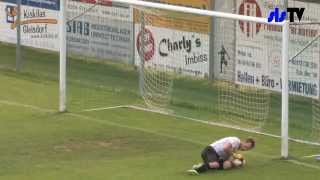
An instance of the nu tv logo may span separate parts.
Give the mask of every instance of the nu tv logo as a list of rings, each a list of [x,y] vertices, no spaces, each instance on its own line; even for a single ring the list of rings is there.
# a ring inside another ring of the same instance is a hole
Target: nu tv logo
[[[269,13],[268,22],[273,22],[271,21],[275,20],[275,22],[282,22],[286,19],[288,12],[289,14],[290,22],[294,22],[295,21],[294,16],[296,14],[298,18],[299,21],[301,21],[303,14],[305,10],[305,8],[287,8],[287,11],[284,11],[280,12],[279,8],[275,8],[274,10]]]

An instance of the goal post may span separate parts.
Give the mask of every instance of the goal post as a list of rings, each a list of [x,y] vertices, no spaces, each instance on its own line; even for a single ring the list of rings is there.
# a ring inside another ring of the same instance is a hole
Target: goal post
[[[109,0],[105,1],[97,1],[92,7],[100,4],[111,3],[118,3],[128,5],[137,10],[142,12],[140,23],[142,23],[135,27],[139,27],[141,33],[135,41],[139,42],[141,47],[136,49],[140,50],[140,60],[136,64],[139,68],[139,82],[140,92],[146,104],[151,106],[151,108],[165,108],[165,103],[172,103],[171,97],[173,84],[171,83],[173,77],[182,75],[171,71],[175,68],[177,72],[182,70],[178,67],[174,67],[169,64],[153,64],[145,59],[148,46],[148,32],[145,27],[155,22],[147,16],[149,14],[158,13],[147,9],[155,9],[165,11],[163,17],[169,18],[178,19],[176,13],[188,14],[196,16],[200,16],[240,22],[246,22],[253,23],[257,27],[261,25],[274,26],[281,30],[281,61],[282,65],[281,76],[281,135],[281,155],[284,159],[288,157],[288,142],[289,138],[288,133],[289,128],[288,123],[289,98],[288,75],[289,49],[289,21],[279,22],[268,22],[267,18],[248,16],[193,8],[164,4],[149,2],[138,0]],[[65,7],[60,8],[60,35],[65,37],[60,37],[60,105],[59,110],[62,112],[67,109],[66,102],[67,95],[66,94],[66,66],[67,62],[66,47],[66,15],[65,10],[66,5],[65,0],[62,0],[60,5]],[[231,97],[230,101],[235,101],[233,107],[238,108],[239,112],[236,112],[235,116],[242,115],[244,120],[248,114],[251,115],[249,111],[253,109],[258,105],[264,106],[267,100],[260,98],[250,99],[252,95],[256,91],[260,91],[258,87],[251,86],[256,90],[249,90],[238,88],[240,86],[246,86],[234,83],[233,87],[238,89],[238,94],[243,98],[238,101]],[[241,101],[248,99],[253,102],[248,109],[242,110]],[[189,104],[182,102],[173,102],[183,106],[190,107]],[[236,73],[234,69],[232,73],[232,78],[236,78]],[[166,15],[166,11],[176,12]],[[263,114],[263,109],[259,109],[259,113]],[[246,121],[238,121],[240,124]],[[223,86],[223,83],[216,85]],[[262,41],[257,43],[263,44]],[[172,37],[176,36],[173,33]],[[209,105],[212,107],[215,105]]]
[[[66,45],[67,47],[67,42],[66,37],[67,39],[66,30],[66,0],[60,0],[60,5],[59,24],[60,25],[59,32],[60,32],[59,41],[60,48],[59,53],[60,57],[59,64],[59,112],[65,112],[67,109],[66,105],[67,101],[66,89],[67,81],[66,83],[67,67],[66,69],[67,63],[67,52]]]
[[[281,140],[282,138],[281,145],[281,156],[284,158],[288,158],[288,152],[289,146],[288,148],[289,140],[289,124],[288,120],[289,114],[289,89],[288,85],[289,77],[288,71],[289,61],[289,23],[288,21],[284,21],[283,25],[282,36],[282,74],[282,103],[281,134]]]

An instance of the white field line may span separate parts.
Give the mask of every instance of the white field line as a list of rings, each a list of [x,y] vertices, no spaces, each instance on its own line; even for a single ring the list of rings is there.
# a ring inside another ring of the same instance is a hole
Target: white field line
[[[128,108],[149,112],[156,113],[173,117],[185,119],[204,124],[206,124],[221,127],[233,129],[256,134],[263,135],[276,138],[281,138],[281,136],[276,135],[268,133],[265,133],[253,130],[241,128],[239,127],[215,122],[202,120],[188,117],[184,116],[176,115],[164,111],[160,111],[144,108],[138,106],[128,105],[121,105],[119,106],[104,107],[100,108],[90,109],[83,110],[83,112],[89,112],[107,110],[122,108]],[[42,108],[36,106],[30,105],[14,102],[4,100],[0,100],[0,104],[5,104],[15,106],[23,107],[27,108],[41,111],[46,112],[52,112],[50,113],[56,112],[55,110]],[[292,141],[305,144],[320,146],[320,143],[313,142],[307,141],[291,138],[288,139]]]
[[[196,145],[203,146],[207,145],[206,143],[194,140],[187,138],[183,138],[176,136],[166,134],[148,130],[143,128],[134,127],[116,123],[110,122],[103,120],[86,116],[85,115],[70,113],[65,114],[67,115],[83,119],[106,125],[133,130],[138,131],[163,137],[189,143]],[[288,162],[292,163],[296,165],[303,166],[310,168],[317,169],[317,170],[320,169],[320,166],[317,166],[301,162],[294,160],[285,160]],[[266,154],[253,151],[251,151],[250,154],[254,154],[254,155],[270,159],[274,159],[279,158],[279,156],[275,156],[267,155]]]
[[[320,166],[318,166],[302,162],[295,160],[290,159],[288,160],[284,160],[286,161],[297,165],[306,167],[315,169],[320,170]]]
[[[98,123],[107,125],[119,127],[142,132],[155,135],[164,137],[181,141],[203,146],[207,144],[206,143],[197,141],[187,138],[183,138],[176,136],[166,134],[152,131],[142,128],[135,127],[124,125],[103,120],[86,116],[84,115],[72,113],[64,113],[64,115],[66,115],[79,118],[86,120],[92,121]],[[42,112],[56,112],[56,111],[35,106],[31,105],[27,105],[25,104],[7,101],[4,101],[0,100],[0,104],[22,107],[24,108],[36,110]],[[318,166],[313,165],[294,160],[285,160],[288,162],[292,163],[296,165],[303,166],[315,169],[320,169],[320,167]],[[252,151],[251,154],[254,154],[258,156],[267,158],[272,159],[278,158],[278,156],[273,156],[262,153]]]
[[[245,132],[257,134],[271,137],[280,139],[281,137],[282,136],[272,134],[270,133],[265,133],[257,131],[253,129],[247,129],[236,126],[229,125],[221,123],[219,123],[211,121],[207,121],[194,118],[186,117],[187,116],[175,115],[175,114],[164,111],[151,109],[141,107],[132,105],[122,105],[118,106],[104,107],[99,108],[89,109],[83,110],[83,112],[89,112],[98,111],[115,109],[122,108],[129,108],[137,110],[149,112],[156,113],[173,117],[178,118],[185,119],[204,124],[215,126],[232,129],[243,131]],[[319,143],[308,141],[293,138],[289,138],[289,140],[300,143],[305,144],[320,146],[320,143]]]
[[[66,113],[66,115],[74,117],[79,118],[86,120],[94,121],[94,122],[106,125],[114,126],[117,127],[122,128],[139,131],[142,132],[150,134],[152,134],[165,137],[182,141],[198,145],[202,145],[205,143],[203,143],[189,139],[170,135],[157,132],[148,130],[143,128],[136,127],[124,125],[123,124],[115,123],[104,120],[91,117],[86,116],[84,115],[72,113]]]
[[[170,116],[177,118],[185,119],[196,122],[204,124],[216,126],[220,127],[227,128],[244,131],[246,132],[253,133],[257,134],[264,135],[276,138],[280,138],[280,136],[275,135],[267,133],[264,133],[252,130],[241,128],[236,126],[228,125],[221,123],[219,123],[211,121],[207,121],[194,118],[187,117],[185,116],[177,115],[166,112],[149,109],[136,106],[128,106],[128,108],[130,108],[142,111],[151,112],[160,114]]]
[[[171,139],[177,140],[189,143],[196,145],[203,146],[207,145],[207,143],[194,140],[193,140],[189,138],[184,138],[176,136],[163,133],[160,133],[155,131],[151,131],[147,129],[143,128],[136,127],[130,126],[125,125],[117,123],[109,122],[105,120],[95,118],[86,116],[85,115],[70,113],[65,114],[67,115],[79,118],[86,120],[94,121],[94,122],[106,125],[133,130],[142,132],[155,135],[158,136],[165,137]],[[274,156],[263,154],[264,153],[254,152],[252,150],[251,154],[255,154],[259,156],[271,159],[279,158],[279,156]]]
[[[151,112],[160,114],[174,117],[179,118],[190,120],[196,122],[210,125],[227,128],[233,129],[256,134],[263,135],[276,138],[281,138],[281,136],[276,135],[268,133],[265,133],[253,130],[241,128],[241,127],[234,126],[221,123],[219,123],[211,121],[207,121],[194,118],[187,117],[185,116],[177,115],[165,112],[154,110],[149,109],[136,106],[128,106],[128,108],[130,108],[143,111]],[[313,142],[301,140],[293,138],[289,138],[291,141],[300,143],[305,144],[320,146],[320,143]]]
[[[13,106],[21,107],[34,110],[42,112],[52,113],[54,112],[58,112],[52,109],[48,109],[39,107],[32,105],[23,104],[21,103],[8,101],[4,100],[0,100],[0,104],[8,105]]]
[[[303,156],[303,158],[309,158],[316,157],[320,157],[320,154],[317,154],[315,155]]]
[[[234,129],[252,133],[269,136],[271,137],[280,138],[280,136],[275,135],[266,133],[262,133],[257,131],[251,130],[246,129],[235,126],[218,123],[210,121],[206,121],[198,119],[188,117],[184,116],[176,115],[175,114],[164,111],[151,109],[141,107],[132,105],[122,105],[120,106],[102,107],[101,108],[87,109],[83,110],[83,112],[87,112],[100,111],[113,109],[124,108],[129,108],[141,111],[150,112],[160,114],[177,118],[185,119],[197,122],[199,123],[211,125],[221,127]]]
[[[122,108],[126,108],[130,106],[128,105],[120,105],[118,106],[104,107],[98,108],[86,109],[82,111],[84,112],[88,112],[99,111],[108,110]]]

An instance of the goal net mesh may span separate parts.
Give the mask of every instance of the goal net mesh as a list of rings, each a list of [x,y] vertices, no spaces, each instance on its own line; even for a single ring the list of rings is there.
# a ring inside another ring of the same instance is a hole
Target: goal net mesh
[[[262,24],[245,22],[233,20],[173,12],[140,7],[137,7],[135,13],[135,29],[138,49],[136,65],[140,67],[140,82],[141,94],[148,107],[153,109],[204,120],[211,120],[232,126],[253,130],[260,130],[270,115],[271,98],[270,91],[265,88],[257,88],[254,84],[261,84],[262,79],[260,77],[264,72],[251,73],[249,69],[262,69],[266,64],[257,57],[269,55],[277,47],[281,46],[281,43],[265,40],[255,41],[254,36],[260,31]],[[214,22],[215,32],[219,36],[214,36],[211,44],[210,41],[211,23]],[[244,44],[237,45],[237,37],[241,37],[240,33],[244,34]],[[244,29],[237,30],[234,26],[238,24]],[[256,48],[255,54],[246,48]],[[215,60],[210,62],[210,52]],[[214,74],[209,74],[210,68],[214,69]],[[257,47],[250,47],[252,43]]]
[[[290,56],[289,65],[289,87],[291,91],[289,107],[290,106],[289,116],[290,128],[291,126],[290,136],[298,139],[302,137],[311,141],[319,142],[320,138],[319,117],[319,72],[320,50],[319,38],[320,34],[320,23],[301,23],[299,24],[293,24],[289,26],[291,31],[290,36],[289,52]],[[303,96],[296,95],[300,93],[306,94]]]

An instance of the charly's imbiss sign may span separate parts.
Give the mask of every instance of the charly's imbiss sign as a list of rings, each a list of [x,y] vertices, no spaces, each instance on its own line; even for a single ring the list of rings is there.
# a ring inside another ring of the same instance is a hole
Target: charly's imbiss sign
[[[143,9],[144,15],[145,27],[144,34],[145,38],[144,47],[144,54],[145,66],[149,66],[165,68],[179,73],[202,77],[209,75],[209,36],[211,29],[210,17],[201,16],[197,16],[166,11]],[[179,5],[204,9],[212,9],[211,0],[192,0],[188,1],[168,0],[156,0],[155,2],[159,2],[169,4]],[[135,51],[136,56],[135,61],[137,65],[140,63],[141,37],[141,28],[140,19],[141,11],[135,11],[135,31],[136,47]]]

